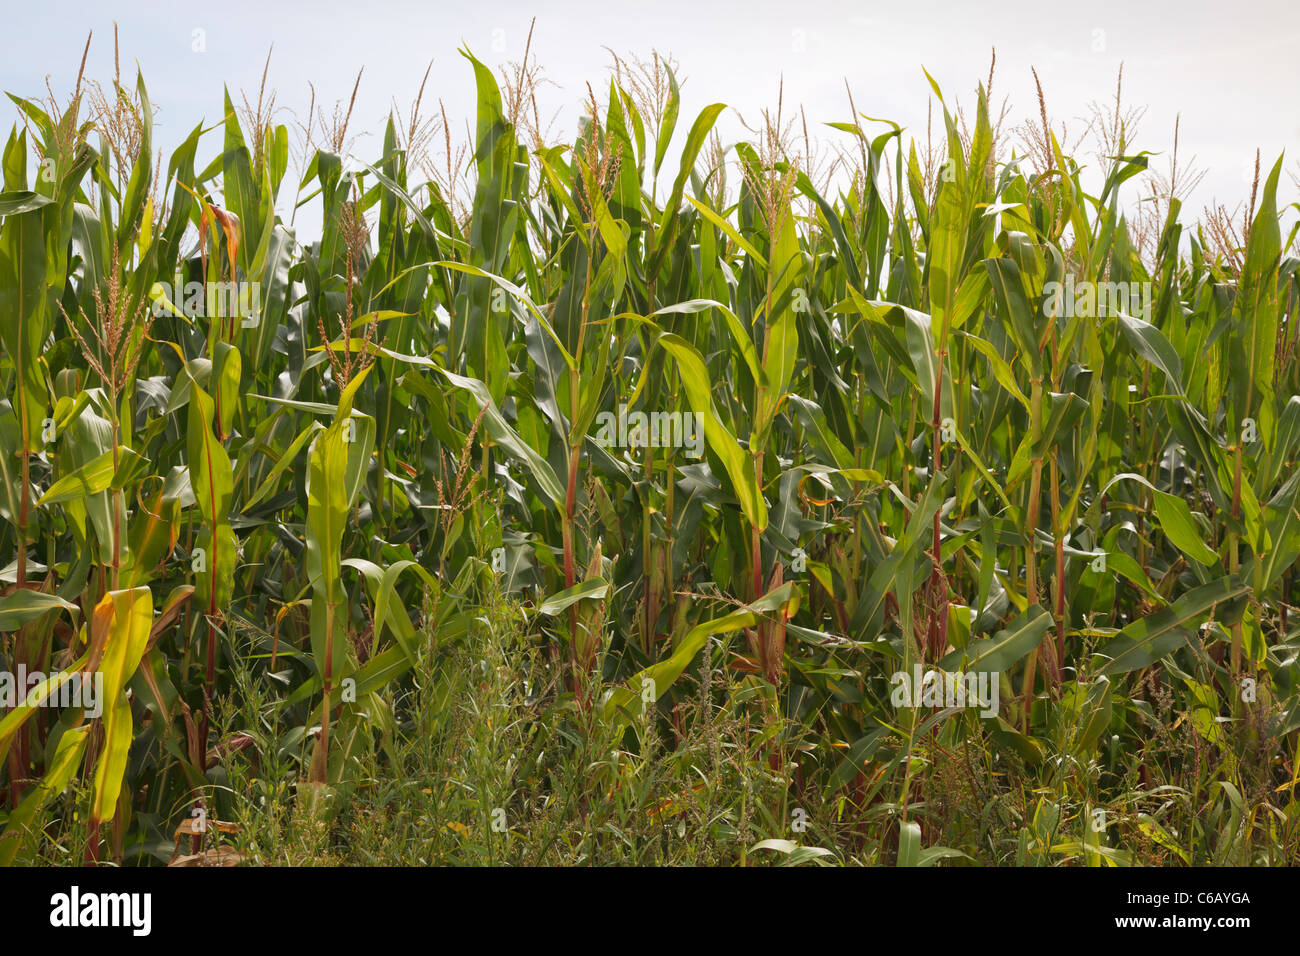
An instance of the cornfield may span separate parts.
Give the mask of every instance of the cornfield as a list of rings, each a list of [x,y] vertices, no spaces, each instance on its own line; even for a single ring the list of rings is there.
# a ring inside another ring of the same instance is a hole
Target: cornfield
[[[778,109],[749,140],[725,147],[715,131],[723,103],[685,117],[673,65],[655,57],[656,97],[617,74],[570,143],[545,142],[519,90],[464,50],[477,85],[477,121],[459,167],[427,163],[417,121],[391,116],[369,163],[347,149],[347,121],[318,133],[291,174],[290,129],[225,97],[222,121],[156,156],[147,85],[114,82],[100,107],[81,78],[67,103],[16,98],[0,193],[0,757],[0,863],[291,863],[287,834],[336,862],[634,862],[1099,865],[1300,863],[1300,628],[1292,601],[1300,544],[1300,288],[1296,206],[1278,208],[1284,161],[1258,164],[1246,216],[1187,222],[1176,189],[1132,216],[1151,159],[1117,125],[1099,169],[1069,156],[1044,115],[1030,144],[1018,149],[991,116],[986,84],[959,111],[932,82],[939,143],[929,148],[863,112],[827,126],[845,145],[838,177],[827,177]],[[298,236],[285,209],[319,205],[320,236]]]

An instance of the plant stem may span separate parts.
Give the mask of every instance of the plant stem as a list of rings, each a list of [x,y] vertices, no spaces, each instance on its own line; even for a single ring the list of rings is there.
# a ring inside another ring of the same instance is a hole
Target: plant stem
[[[1032,460],[1032,466],[1026,522],[1026,601],[1029,608],[1038,603],[1036,540],[1041,489],[1042,455],[1036,455]],[[1023,729],[1027,734],[1031,715],[1036,664],[1039,654],[1035,651],[1027,660],[1022,691],[1024,702]],[[1032,379],[1031,401],[1031,443],[1036,446],[1042,434],[1042,407],[1043,391],[1041,379]]]

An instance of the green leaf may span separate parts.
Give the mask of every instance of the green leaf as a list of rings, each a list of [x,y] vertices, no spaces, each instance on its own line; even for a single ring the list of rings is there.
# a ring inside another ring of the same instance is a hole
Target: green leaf
[[[597,600],[605,597],[610,589],[610,583],[601,578],[589,578],[571,587],[552,595],[537,606],[537,613],[549,616],[557,615],[578,601],[585,599]]]
[[[1117,323],[1131,345],[1141,356],[1164,374],[1167,389],[1179,396],[1185,395],[1182,379],[1182,365],[1177,353],[1159,329],[1144,320],[1130,316],[1121,311],[1116,314]]]
[[[675,129],[680,107],[680,96],[679,85],[673,70],[665,63],[664,68],[668,78],[669,88],[668,98],[658,132],[655,151],[653,170],[656,175],[661,167],[673,133]]]
[[[328,604],[337,605],[344,599],[340,575],[340,551],[348,510],[346,475],[348,448],[343,436],[341,420],[336,422],[317,436],[310,455],[306,481],[307,503],[307,575],[316,591]]]
[[[213,432],[214,403],[211,397],[191,379],[191,396],[189,406],[187,436],[190,482],[197,504],[206,524],[211,528],[228,521],[233,487],[233,473],[229,457]]]
[[[1154,502],[1157,519],[1163,531],[1178,548],[1190,557],[1204,565],[1211,566],[1218,562],[1218,556],[1204,541],[1200,530],[1195,524],[1189,507],[1183,499],[1158,491],[1154,491]]]
[[[0,598],[0,632],[16,631],[25,624],[55,610],[66,610],[75,615],[79,612],[78,606],[56,595],[27,589],[20,589]]]
[[[1263,511],[1263,520],[1270,545],[1263,554],[1252,556],[1251,567],[1242,572],[1250,580],[1256,580],[1259,593],[1269,591],[1295,563],[1300,556],[1300,471],[1296,471],[1266,505]],[[1257,578],[1252,576],[1254,569],[1259,573]]]
[[[920,865],[921,841],[921,829],[919,823],[912,821],[899,822],[899,844],[897,858],[897,866],[904,867],[915,867]]]
[[[85,667],[89,656],[88,651],[67,668],[36,684],[28,693],[25,699],[7,713],[0,721],[0,758],[4,755],[13,736],[26,722],[54,694]]]
[[[1234,306],[1236,317],[1229,330],[1229,362],[1230,430],[1237,430],[1246,417],[1257,417],[1265,447],[1273,447],[1276,431],[1276,413],[1274,405],[1274,369],[1281,312],[1277,281],[1281,250],[1281,241],[1276,204],[1276,193],[1283,160],[1279,157],[1266,180],[1250,230]]]
[[[565,506],[566,492],[552,468],[503,418],[484,383],[477,379],[461,376],[440,367],[438,371],[453,385],[470,393],[480,410],[484,411],[484,423],[490,437],[514,457],[526,465],[541,489],[558,509]]]
[[[417,633],[411,622],[404,603],[396,590],[398,579],[407,570],[413,571],[431,587],[436,587],[436,579],[424,568],[414,561],[407,560],[397,561],[385,569],[365,559],[349,558],[341,562],[342,566],[354,568],[361,571],[365,577],[370,591],[373,607],[373,631],[376,642],[384,634],[386,628],[392,633],[411,666],[416,666],[418,656]]]
[[[124,487],[149,464],[147,460],[129,448],[119,447],[117,451],[118,463],[114,468],[114,453],[109,450],[67,475],[55,481],[36,503],[41,506],[82,499],[110,488],[119,489]]]
[[[1002,672],[1035,650],[1052,627],[1053,621],[1051,615],[1038,604],[1031,606],[1004,629],[998,632],[991,638],[976,640],[963,649],[950,653],[940,663],[941,668],[951,671],[960,666],[969,672]]]
[[[122,788],[133,732],[133,723],[130,700],[120,692],[115,698],[111,698],[104,717],[104,746],[99,756],[93,783],[91,815],[92,821],[97,824],[110,819],[114,815]]]
[[[0,192],[0,216],[12,216],[38,209],[53,202],[52,198],[27,190],[16,190]]]
[[[1020,357],[1034,379],[1041,379],[1043,374],[1043,356],[1039,348],[1035,319],[1026,292],[1020,269],[1014,260],[1007,258],[986,259],[985,264],[998,308],[999,313],[1003,316],[1019,351]]]
[[[1026,410],[1030,410],[1030,402],[1016,382],[1010,366],[995,349],[992,344],[970,333],[962,332],[965,340],[975,347],[988,360],[997,381],[1007,392],[1017,399]]]
[[[1224,577],[1196,588],[1180,597],[1168,607],[1131,623],[1097,652],[1109,661],[1097,672],[1102,676],[1112,676],[1144,668],[1181,647],[1192,637],[1195,624],[1219,603],[1230,601],[1250,592],[1250,587],[1239,579]]]
[[[763,370],[766,381],[765,406],[760,409],[756,431],[764,435],[791,381],[799,354],[798,330],[792,299],[796,293],[807,293],[801,286],[803,279],[803,261],[792,215],[785,215],[779,237],[773,237],[771,266],[773,290],[770,305],[774,313],[768,316],[763,353]]]
[[[626,681],[624,686],[611,689],[602,705],[603,720],[618,723],[627,719],[630,709],[641,708],[642,695],[648,686],[649,694],[656,701],[661,697],[701,650],[710,636],[753,626],[762,618],[778,612],[790,613],[791,601],[797,602],[793,589],[793,582],[787,582],[756,601],[726,615],[696,625],[683,636],[670,657],[638,672]]]
[[[10,814],[3,834],[0,838],[0,867],[12,866],[15,856],[25,843],[25,838],[33,828],[32,824],[41,810],[66,789],[78,767],[85,749],[90,725],[70,728],[60,737],[54,757],[41,780],[23,799],[17,808]]]
[[[43,211],[6,216],[0,226],[0,342],[15,368],[13,409],[18,419],[23,450],[37,451],[42,447],[41,426],[47,404],[45,378],[40,365],[40,355],[48,335],[49,321],[46,292],[47,266]],[[21,188],[25,189],[25,163],[28,146],[25,133],[10,141],[16,148],[6,155],[6,192],[16,189],[14,178],[22,179]],[[19,169],[10,166],[10,157],[17,154]]]
[[[679,220],[679,209],[684,192],[686,182],[694,168],[698,156],[717,118],[726,107],[722,102],[707,105],[698,115],[689,132],[681,154],[678,174],[674,182],[672,190],[664,206],[654,250],[653,260],[648,277],[652,279],[660,272],[675,235]]]
[[[1218,564],[1218,555],[1203,541],[1203,534],[1193,519],[1190,508],[1183,499],[1157,490],[1147,479],[1135,473],[1122,473],[1114,477],[1103,487],[1102,495],[1119,481],[1125,479],[1137,481],[1152,492],[1156,516],[1161,529],[1174,545],[1186,555],[1206,566],[1212,566]]]
[[[721,230],[746,253],[750,260],[761,269],[767,269],[767,261],[750,242],[743,237],[736,227],[725,218],[701,202],[687,195],[686,200],[701,213],[708,221]]]
[[[97,671],[103,676],[105,700],[110,702],[119,696],[138,667],[145,650],[153,621],[153,607],[152,594],[148,586],[107,592],[94,608],[91,619],[92,646],[102,641],[105,649]]]
[[[761,850],[771,850],[786,855],[788,864],[794,866],[806,861],[815,859],[836,856],[831,850],[821,847],[802,846],[789,840],[774,838],[770,838],[758,842],[749,848],[751,853]]]
[[[768,521],[767,507],[754,476],[752,463],[720,418],[712,400],[712,388],[704,360],[692,345],[680,336],[672,333],[662,333],[657,340],[673,357],[687,394],[690,410],[703,417],[706,441],[721,460],[746,518],[753,527],[761,531],[766,528]]]

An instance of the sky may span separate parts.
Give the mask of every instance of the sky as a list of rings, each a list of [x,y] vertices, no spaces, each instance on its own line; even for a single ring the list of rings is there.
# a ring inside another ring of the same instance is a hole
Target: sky
[[[475,104],[472,69],[456,51],[463,45],[493,68],[522,58],[531,20],[537,18],[531,49],[550,83],[539,94],[544,119],[559,109],[553,136],[572,137],[590,81],[599,95],[607,88],[612,51],[648,59],[653,49],[674,56],[684,77],[678,140],[703,106],[720,101],[732,108],[718,124],[728,143],[744,135],[740,117],[754,126],[764,108],[774,108],[781,84],[787,116],[802,104],[814,139],[845,142],[845,136],[821,124],[850,119],[845,80],[861,113],[893,120],[923,138],[931,93],[923,68],[937,80],[947,100],[969,103],[997,47],[994,106],[1009,97],[1012,123],[1038,112],[1031,66],[1037,69],[1053,121],[1064,120],[1072,135],[1083,127],[1091,103],[1113,99],[1117,69],[1123,64],[1125,104],[1145,108],[1133,146],[1159,153],[1151,167],[1167,168],[1176,117],[1180,117],[1180,165],[1194,161],[1206,174],[1183,208],[1190,214],[1215,201],[1231,208],[1248,199],[1256,147],[1266,170],[1285,149],[1282,201],[1294,201],[1300,168],[1300,6],[1292,0],[1249,0],[1233,5],[1192,0],[1100,0],[1067,8],[1036,0],[1003,0],[995,5],[864,0],[591,2],[587,0],[357,3],[227,0],[219,5],[187,2],[1,2],[10,32],[0,64],[0,89],[19,95],[44,95],[46,80],[59,97],[71,91],[88,30],[94,33],[86,74],[105,82],[113,76],[113,22],[118,24],[123,75],[141,69],[156,110],[155,145],[170,150],[199,122],[220,120],[223,85],[254,100],[271,45],[269,82],[286,125],[306,118],[312,84],[327,112],[350,96],[357,71],[364,67],[352,128],[370,132],[352,145],[360,161],[378,158],[384,121],[394,104],[405,113],[431,63],[424,109],[443,100],[454,130],[463,130]],[[220,150],[218,132],[200,143],[200,166]],[[312,230],[309,216],[298,221],[300,237]]]

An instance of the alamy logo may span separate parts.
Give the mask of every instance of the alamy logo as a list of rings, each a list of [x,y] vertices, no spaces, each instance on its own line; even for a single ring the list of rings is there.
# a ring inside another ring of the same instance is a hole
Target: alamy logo
[[[149,936],[151,929],[151,894],[138,892],[128,893],[88,892],[83,894],[75,884],[68,893],[59,893],[51,896],[50,926],[60,928],[95,927],[130,927],[134,936]]]
[[[703,455],[704,432],[703,415],[699,413],[627,411],[627,404],[620,404],[618,414],[604,410],[595,417],[599,429],[594,439],[604,448],[616,447],[623,448],[672,447],[685,449],[691,457],[698,458]]]
[[[173,309],[180,309],[188,318],[203,317],[218,318],[239,317],[244,328],[257,326],[262,303],[260,282],[203,282],[193,281],[175,286],[166,282],[155,282],[151,290],[153,317],[158,318],[171,314]]]
[[[899,671],[891,676],[892,693],[891,702],[895,708],[938,707],[981,707],[980,717],[992,717],[997,715],[999,702],[999,675],[995,672],[946,672],[931,670],[923,672],[920,664],[914,664],[912,675]]]
[[[1092,318],[1109,315],[1115,310],[1122,310],[1128,315],[1150,321],[1152,291],[1150,282],[1094,282],[1085,280],[1076,283],[1073,274],[1066,274],[1064,283],[1054,280],[1043,284],[1043,311],[1045,315]]]
[[[80,673],[75,673],[62,682],[36,705],[43,707],[58,708],[81,707],[89,720],[100,717],[103,711],[103,673],[98,671],[88,677]],[[20,665],[16,674],[8,671],[0,671],[0,708],[13,709],[26,701],[30,693],[46,681],[49,676],[39,671],[27,672],[25,665]]]

